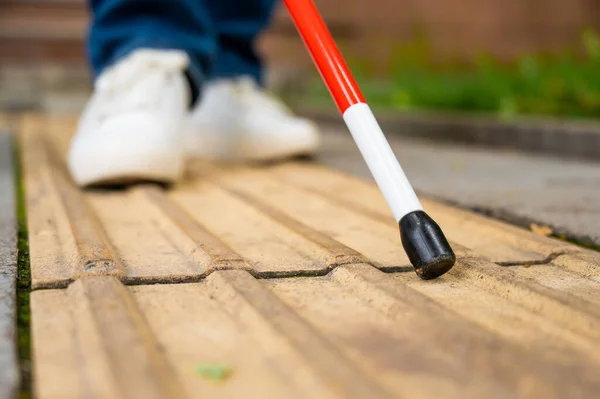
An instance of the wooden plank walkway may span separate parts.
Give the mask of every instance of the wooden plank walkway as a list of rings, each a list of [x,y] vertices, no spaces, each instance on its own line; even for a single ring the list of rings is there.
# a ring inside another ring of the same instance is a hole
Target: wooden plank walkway
[[[24,163],[32,276],[32,318],[34,385],[38,398],[93,397],[274,397],[348,398],[403,397],[594,397],[600,392],[600,254],[567,243],[536,235],[510,225],[432,201],[424,201],[425,208],[442,226],[458,254],[458,263],[450,273],[435,281],[419,281],[402,250],[397,228],[376,186],[310,163],[294,162],[256,167],[194,163],[185,181],[168,190],[149,185],[109,191],[78,191],[69,178],[62,159],[75,124],[72,118],[25,116],[19,122]],[[213,364],[228,370],[227,377],[216,383],[197,369]]]

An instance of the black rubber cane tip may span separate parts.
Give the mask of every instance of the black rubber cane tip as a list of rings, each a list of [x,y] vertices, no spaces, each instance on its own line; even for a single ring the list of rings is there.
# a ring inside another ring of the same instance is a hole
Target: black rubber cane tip
[[[456,257],[441,229],[437,223],[423,211],[414,211],[404,216],[399,223],[401,239],[404,248],[418,276],[426,280],[437,278],[451,269],[456,261]]]

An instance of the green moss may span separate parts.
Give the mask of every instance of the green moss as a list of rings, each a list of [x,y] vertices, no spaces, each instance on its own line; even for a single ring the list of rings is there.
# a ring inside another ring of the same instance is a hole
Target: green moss
[[[392,60],[386,70],[377,70],[366,61],[356,57],[348,57],[352,69],[369,103],[375,108],[393,110],[428,109],[492,113],[503,119],[510,119],[520,115],[542,115],[595,118],[600,116],[600,38],[593,30],[583,31],[578,48],[568,49],[558,54],[526,54],[510,62],[499,61],[488,55],[480,55],[470,63],[449,61],[445,62],[434,61],[432,48],[422,35],[410,42],[389,50],[393,55]],[[324,85],[315,78],[315,85],[309,85],[305,94],[314,106],[331,106],[331,101]]]
[[[554,236],[554,237],[564,241],[566,241],[582,247],[586,248],[600,252],[600,245],[587,241],[584,241],[562,235],[558,236]]]
[[[31,350],[30,315],[30,301],[31,279],[29,249],[24,190],[20,152],[16,147],[14,151],[15,167],[15,175],[17,202],[18,237],[17,280],[17,344],[20,367],[21,380],[19,398],[27,398],[31,397]]]

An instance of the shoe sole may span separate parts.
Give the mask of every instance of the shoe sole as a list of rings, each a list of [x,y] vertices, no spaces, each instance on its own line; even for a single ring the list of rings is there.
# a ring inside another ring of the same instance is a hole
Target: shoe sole
[[[149,140],[141,143],[139,135],[132,135],[129,140],[126,135],[122,135],[111,143],[104,141],[100,144],[89,141],[82,140],[73,144],[69,158],[69,168],[75,182],[81,186],[96,186],[122,184],[128,184],[151,181],[167,184],[175,181],[182,176],[184,169],[184,155],[182,149],[175,143],[167,143],[163,140],[153,142]]]

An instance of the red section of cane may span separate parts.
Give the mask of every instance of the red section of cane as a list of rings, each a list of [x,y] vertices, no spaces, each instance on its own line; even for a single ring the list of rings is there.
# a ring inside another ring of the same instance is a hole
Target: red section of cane
[[[425,213],[414,191],[396,158],[372,112],[365,101],[325,24],[312,0],[284,0],[297,28],[325,82],[370,170],[387,201],[399,225],[403,246],[418,275],[424,279],[436,278],[452,268],[456,260],[456,256],[439,226]]]
[[[353,104],[366,102],[340,53],[329,31],[312,0],[284,0],[293,20],[334,100],[342,114]]]

